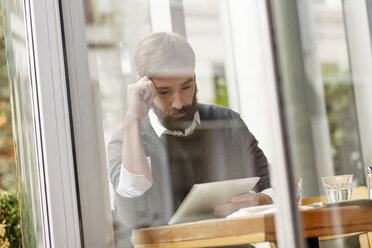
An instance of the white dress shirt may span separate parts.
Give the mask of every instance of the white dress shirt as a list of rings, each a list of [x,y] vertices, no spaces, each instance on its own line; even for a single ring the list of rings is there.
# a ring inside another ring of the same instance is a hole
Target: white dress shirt
[[[144,194],[152,185],[150,181],[143,175],[137,175],[130,172],[121,164],[121,169],[119,182],[117,190],[117,193],[124,197],[129,198],[133,198]],[[176,136],[187,136],[192,134],[199,123],[200,125],[200,116],[198,110],[195,114],[191,125],[186,129],[184,133],[180,131],[171,131],[167,129],[163,126],[152,108],[151,108],[148,113],[151,125],[155,131],[158,137],[164,134],[170,134]],[[260,192],[269,196],[274,200],[274,193],[271,187]],[[151,157],[146,157],[150,171],[151,171]]]

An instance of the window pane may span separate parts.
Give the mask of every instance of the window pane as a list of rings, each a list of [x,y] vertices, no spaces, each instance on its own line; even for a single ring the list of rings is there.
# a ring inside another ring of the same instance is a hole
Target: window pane
[[[103,132],[105,143],[102,147],[106,147],[113,136],[122,126],[126,108],[126,97],[128,85],[136,81],[137,77],[133,59],[137,43],[140,39],[151,31],[148,1],[144,0],[138,1],[131,0],[119,1],[114,0],[106,1],[95,1],[85,0],[85,11],[86,31],[90,76],[93,87],[96,104],[95,110],[103,118],[97,121],[102,121]],[[132,235],[132,230],[121,223],[116,211],[117,207],[114,190],[110,182],[110,198],[113,215],[115,238],[116,247],[132,247],[131,237]],[[109,165],[106,166],[110,170]]]
[[[293,16],[288,12],[283,12],[290,7],[274,3],[276,10],[285,13],[281,18],[287,25],[273,24],[276,29],[279,64],[279,73],[283,111],[291,164],[296,178],[302,180],[303,204],[307,205],[316,202],[323,202],[327,205],[317,203],[319,210],[313,212],[301,211],[305,238],[318,238],[322,247],[356,247],[361,239],[360,235],[348,235],[353,231],[345,229],[349,225],[355,227],[356,222],[363,222],[368,217],[361,214],[369,209],[362,207],[368,198],[368,190],[365,183],[367,168],[366,163],[371,163],[363,154],[364,149],[363,136],[370,137],[371,131],[364,130],[361,136],[360,122],[365,123],[370,115],[370,105],[358,105],[366,100],[361,98],[372,94],[368,87],[369,83],[365,79],[368,75],[366,68],[371,68],[371,59],[367,9],[364,1],[352,2],[332,0],[328,1],[310,1],[296,2],[298,11],[299,21],[293,25]],[[370,227],[362,226],[358,231],[369,231]],[[356,213],[358,217],[347,220],[345,216],[351,216]],[[339,239],[324,235],[337,234]],[[318,221],[316,212],[321,213],[322,217]],[[324,225],[329,229],[326,233],[322,232]],[[361,95],[361,88],[365,89]],[[331,204],[335,202],[343,203]]]
[[[358,130],[357,118],[352,80],[348,52],[346,36],[345,23],[341,1],[336,1],[332,4],[320,3],[314,5],[315,26],[317,35],[316,44],[319,49],[319,60],[324,87],[325,98],[332,149],[333,166],[336,174],[354,174],[355,185],[360,185],[364,184],[365,178],[362,161]],[[327,32],[330,28],[333,32]]]
[[[163,8],[160,3],[153,5],[151,1],[85,1],[86,30],[90,75],[96,100],[95,110],[102,119],[105,142],[108,172],[111,183],[111,203],[114,223],[115,241],[117,247],[131,247],[131,237],[136,243],[141,241],[132,236],[132,229],[143,227],[156,227],[171,224],[210,219],[222,219],[243,207],[271,203],[274,196],[270,184],[267,158],[258,145],[253,126],[261,138],[268,126],[263,119],[253,121],[248,112],[255,108],[247,106],[262,96],[262,91],[254,98],[245,99],[239,88],[246,90],[255,86],[251,83],[248,87],[243,83],[248,77],[261,78],[265,76],[262,68],[252,68],[247,72],[242,61],[243,55],[239,56],[239,72],[229,71],[232,66],[230,49],[237,53],[250,53],[255,50],[250,45],[234,44],[232,49],[225,41],[233,39],[229,36],[228,17],[220,15],[231,15],[216,1],[184,1],[183,5],[176,1]],[[150,19],[159,16],[169,14],[174,30],[185,30],[187,42],[181,37],[167,34],[159,34],[143,41],[151,32],[155,22]],[[150,99],[151,110],[146,106],[142,109],[133,107],[137,100],[148,100],[149,85],[134,93],[130,91],[145,81],[144,76],[148,77],[154,86],[154,99]],[[241,180],[230,184],[204,185],[225,180]],[[135,130],[137,118],[141,119],[140,141]],[[260,26],[258,19],[264,17],[258,15],[251,18]],[[236,241],[232,244],[251,243],[253,241]],[[230,202],[230,197],[242,193],[246,194],[234,198]],[[186,197],[191,190],[196,198]],[[204,201],[204,206],[191,206]],[[189,203],[183,203],[185,198],[189,199]],[[175,21],[182,17],[184,21]],[[257,63],[251,59],[248,63]],[[208,188],[203,194],[203,187]],[[248,194],[251,189],[256,192]]]
[[[318,204],[297,209],[296,201],[307,205],[316,201],[329,202],[324,194],[337,192],[331,187],[342,186],[342,197],[348,196],[353,188],[353,197],[367,198],[367,188],[361,188],[363,195],[354,194],[354,189],[365,184],[365,169],[363,137],[360,133],[360,116],[367,116],[358,105],[358,94],[355,90],[355,47],[350,34],[351,20],[343,1],[306,1],[292,5],[276,2],[267,7],[263,1],[148,1],[95,1],[85,0],[86,28],[90,75],[95,97],[94,109],[105,140],[108,176],[111,182],[110,200],[114,223],[115,241],[118,247],[140,244],[176,242],[202,246],[205,228],[210,231],[207,238],[216,241],[218,245],[246,245],[257,242],[276,241],[274,233],[286,228],[274,222],[275,205],[270,201],[275,198],[268,172],[279,165],[289,171],[271,174],[271,178],[284,176],[278,196],[287,195],[288,214],[285,218],[293,220],[302,215],[302,223],[292,222],[304,226],[304,236],[307,243],[317,245],[320,239],[324,245],[342,247],[344,240],[328,241],[326,235],[345,234],[369,229],[336,229],[339,222],[346,221],[341,213],[358,214],[359,208],[344,208],[332,205]],[[343,174],[353,175],[352,183],[343,182],[324,189],[322,177]],[[221,181],[251,178],[260,177],[256,185],[243,182],[244,188]],[[152,31],[167,31],[171,28],[185,35],[186,40],[174,34],[152,33]],[[260,204],[266,206],[252,209],[266,211],[255,215],[245,208]],[[300,228],[293,230],[292,240],[302,240]],[[226,221],[225,217],[234,213],[245,218]],[[258,232],[266,234],[255,239],[250,234]],[[348,202],[359,207],[364,202]],[[267,11],[280,14],[267,17]],[[245,236],[239,240],[228,239],[237,236]],[[173,226],[185,222],[193,222],[186,225]],[[316,230],[310,230],[313,225],[319,225]],[[287,151],[289,155],[288,162],[285,157]]]
[[[225,44],[223,38],[220,14],[220,5],[218,1],[195,1],[189,0],[183,2],[185,17],[186,37],[193,48],[197,56],[196,65],[196,72],[198,76],[198,97],[201,102],[213,104],[213,103],[227,107],[229,106],[225,68]],[[203,22],[203,26],[199,24]]]
[[[4,1],[3,4],[5,33],[7,53],[7,60],[9,73],[11,98],[13,118],[13,132],[15,145],[18,185],[20,192],[20,201],[23,243],[23,247],[43,247],[46,239],[43,228],[43,217],[45,213],[42,208],[41,198],[40,173],[37,157],[35,123],[35,119],[33,107],[34,100],[32,84],[29,75],[29,64],[28,49],[26,39],[26,29],[24,11],[24,6],[22,1]]]

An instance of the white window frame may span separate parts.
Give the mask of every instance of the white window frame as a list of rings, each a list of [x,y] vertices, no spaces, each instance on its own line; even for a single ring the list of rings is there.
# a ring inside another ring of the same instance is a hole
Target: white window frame
[[[102,121],[99,102],[91,83],[88,64],[87,45],[85,34],[84,10],[83,1],[69,0],[60,1],[64,30],[64,38],[66,62],[68,69],[68,83],[71,105],[70,114],[72,115],[73,123],[72,127],[73,131],[74,147],[78,178],[79,196],[81,211],[82,233],[85,247],[93,248],[114,247],[114,239],[112,213],[110,203],[108,174],[106,163]]]
[[[41,188],[41,199],[43,208],[43,227],[45,238],[44,243],[45,247],[80,247],[81,245],[78,204],[75,181],[75,170],[71,139],[69,110],[66,85],[63,49],[62,45],[61,26],[59,12],[59,3],[55,0],[42,0],[38,1],[23,1],[25,14],[28,52],[30,58],[29,65],[30,81],[32,82],[33,102],[36,130],[36,141],[40,171],[39,177]]]

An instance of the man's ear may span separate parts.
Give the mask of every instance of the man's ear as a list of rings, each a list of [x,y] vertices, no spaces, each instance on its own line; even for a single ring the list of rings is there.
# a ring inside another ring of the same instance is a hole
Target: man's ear
[[[140,80],[140,76],[138,74],[137,76],[137,80]]]

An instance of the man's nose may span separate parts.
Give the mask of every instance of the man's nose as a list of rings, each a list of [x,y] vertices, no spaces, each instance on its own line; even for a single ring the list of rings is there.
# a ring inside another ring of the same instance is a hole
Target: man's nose
[[[182,109],[183,105],[183,102],[179,94],[174,94],[172,101],[172,108],[178,109],[178,110]]]

